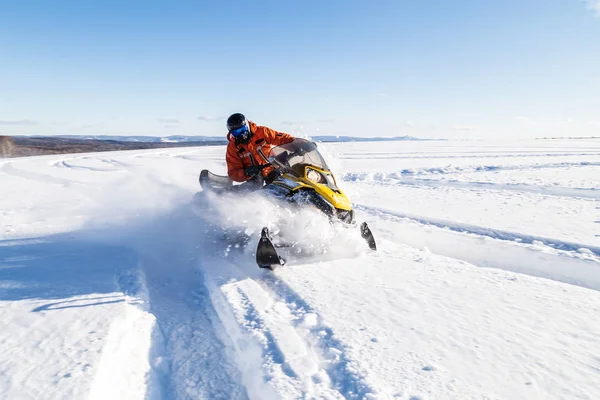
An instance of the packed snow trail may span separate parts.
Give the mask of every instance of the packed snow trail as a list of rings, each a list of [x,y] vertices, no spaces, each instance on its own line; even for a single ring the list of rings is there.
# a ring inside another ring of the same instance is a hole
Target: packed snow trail
[[[205,398],[240,399],[246,398],[245,388],[240,385],[237,368],[229,361],[228,350],[221,340],[223,330],[204,287],[203,274],[195,269],[196,260],[199,255],[198,238],[203,232],[202,226],[188,207],[184,206],[178,209],[139,227],[139,233],[126,235],[134,240],[133,246],[140,253],[140,265],[145,274],[150,302],[150,312],[155,315],[159,333],[156,355],[158,359],[162,382],[162,398],[185,399]]]
[[[583,244],[564,241],[543,237],[533,236],[516,232],[509,232],[496,229],[477,226],[432,218],[424,218],[417,216],[388,210],[380,208],[361,205],[357,205],[356,208],[383,218],[395,217],[398,219],[406,219],[415,221],[425,225],[430,225],[455,231],[469,233],[501,240],[512,241],[529,244],[541,244],[560,250],[567,252],[579,252],[585,254],[591,254],[596,256],[600,256],[600,247]]]
[[[76,398],[179,399],[206,398],[241,399],[286,398],[415,399],[460,398],[560,398],[593,399],[600,397],[600,325],[597,321],[600,287],[595,198],[572,196],[596,187],[600,147],[595,141],[535,141],[502,146],[482,143],[433,142],[370,144],[319,145],[340,183],[357,205],[357,219],[370,222],[380,249],[375,255],[361,248],[349,231],[329,231],[320,219],[265,207],[259,200],[221,199],[208,215],[198,214],[197,177],[199,169],[224,170],[223,147],[120,152],[0,160],[0,220],[0,398]],[[261,224],[276,224],[275,215],[288,216],[290,229],[306,240],[328,239],[334,245],[325,253],[297,259],[273,273],[257,269],[252,255]],[[431,180],[441,170],[440,185],[388,184],[385,180],[410,168]],[[547,196],[535,190],[518,191],[527,185],[570,189]],[[232,240],[241,234],[251,236],[248,247],[236,247]],[[473,187],[473,181],[495,184],[490,190]],[[384,181],[370,180],[373,173],[387,174]],[[446,181],[461,182],[449,188]]]

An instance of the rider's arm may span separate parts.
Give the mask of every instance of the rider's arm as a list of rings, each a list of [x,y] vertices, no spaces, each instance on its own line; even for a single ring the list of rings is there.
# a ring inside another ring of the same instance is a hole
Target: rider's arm
[[[264,129],[264,136],[267,142],[273,145],[279,145],[289,143],[296,139],[292,136],[286,133],[281,132],[265,127],[260,127]]]
[[[246,182],[249,178],[245,173],[243,164],[241,158],[237,152],[235,145],[229,144],[227,147],[226,160],[228,171],[228,176],[233,180],[237,182]]]

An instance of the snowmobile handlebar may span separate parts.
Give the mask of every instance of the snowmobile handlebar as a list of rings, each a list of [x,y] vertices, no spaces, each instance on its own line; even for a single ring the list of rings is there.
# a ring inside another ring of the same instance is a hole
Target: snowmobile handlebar
[[[271,164],[266,163],[268,164],[256,165],[252,165],[244,169],[244,172],[247,176],[252,177],[262,172],[262,170],[271,165]]]

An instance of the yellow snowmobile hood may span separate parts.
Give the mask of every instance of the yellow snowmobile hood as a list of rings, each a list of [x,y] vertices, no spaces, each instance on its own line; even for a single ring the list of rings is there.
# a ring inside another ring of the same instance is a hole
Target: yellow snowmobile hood
[[[299,177],[287,173],[282,176],[283,180],[274,182],[274,184],[280,184],[285,186],[294,192],[303,189],[311,188],[316,192],[324,199],[339,210],[352,210],[352,205],[350,200],[345,193],[338,188],[332,173],[328,170],[311,165],[306,165],[304,168],[304,172],[303,176]],[[324,176],[327,181],[333,182],[334,190],[327,182],[323,183],[316,182],[313,180],[309,179],[308,175],[310,170],[316,171]]]
[[[333,205],[336,209],[347,210],[352,210],[352,205],[349,199],[344,192],[343,192],[338,188],[333,175],[329,170],[327,170],[313,166],[307,166],[305,169],[305,174],[301,181],[305,184],[314,188],[316,192]],[[337,190],[332,189],[329,185],[312,181],[308,177],[309,170],[314,170],[324,175],[332,180]]]

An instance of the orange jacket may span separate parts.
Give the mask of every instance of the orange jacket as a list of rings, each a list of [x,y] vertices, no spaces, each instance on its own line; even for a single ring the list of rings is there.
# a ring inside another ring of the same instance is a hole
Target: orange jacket
[[[253,165],[260,165],[267,164],[272,147],[293,141],[295,138],[288,134],[276,131],[264,126],[259,126],[249,120],[249,125],[250,129],[253,134],[249,143],[245,144],[236,144],[235,139],[229,133],[227,137],[229,141],[227,148],[226,159],[228,170],[228,176],[233,180],[239,182],[244,182],[251,178],[244,173],[244,168]],[[274,168],[268,167],[262,170],[262,175],[266,177]]]

